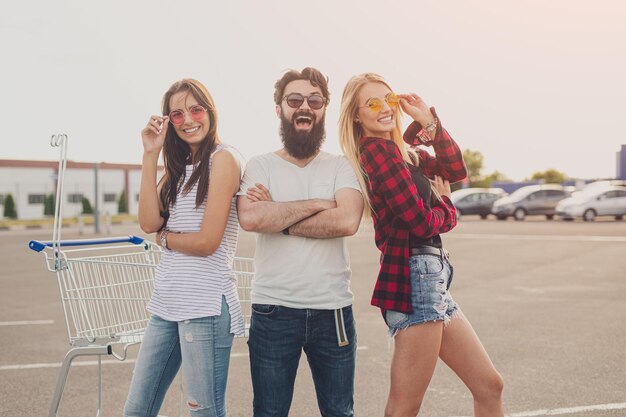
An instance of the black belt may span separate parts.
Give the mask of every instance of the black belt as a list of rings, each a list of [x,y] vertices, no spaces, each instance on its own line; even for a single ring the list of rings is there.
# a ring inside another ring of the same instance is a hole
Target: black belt
[[[424,254],[428,254],[437,256],[441,256],[448,259],[449,255],[448,251],[442,248],[441,249],[430,246],[421,246],[419,247],[415,247],[410,249],[411,256],[419,255]]]

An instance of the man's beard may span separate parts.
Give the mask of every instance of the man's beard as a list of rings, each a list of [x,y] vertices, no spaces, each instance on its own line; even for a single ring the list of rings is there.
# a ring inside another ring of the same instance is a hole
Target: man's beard
[[[284,147],[288,154],[297,159],[305,159],[317,154],[321,148],[325,138],[325,114],[317,121],[314,113],[306,112],[297,112],[292,115],[292,120],[287,120],[281,114],[281,121],[280,134]],[[312,118],[313,127],[308,131],[298,131],[295,127],[295,118],[302,115],[306,115]]]

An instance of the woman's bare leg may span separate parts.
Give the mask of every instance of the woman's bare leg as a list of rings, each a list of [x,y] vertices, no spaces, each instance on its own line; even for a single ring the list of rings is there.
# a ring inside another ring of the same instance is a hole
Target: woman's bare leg
[[[474,412],[476,417],[504,417],[502,400],[503,380],[495,368],[487,353],[471,325],[462,312],[458,309],[448,326],[444,329],[440,352],[441,359],[456,373],[469,389],[474,399]]]
[[[438,321],[414,325],[399,331],[395,337],[395,344],[391,366],[391,386],[385,412],[385,417],[415,417],[418,413],[427,388],[435,369],[440,350],[443,330],[443,321]]]

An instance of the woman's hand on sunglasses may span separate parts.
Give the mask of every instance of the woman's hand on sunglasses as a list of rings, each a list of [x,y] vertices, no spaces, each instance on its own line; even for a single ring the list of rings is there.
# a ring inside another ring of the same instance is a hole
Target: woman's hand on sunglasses
[[[402,110],[423,126],[425,126],[430,122],[434,121],[434,117],[431,112],[429,107],[417,94],[412,93],[410,94],[399,94]]]
[[[152,115],[148,123],[141,132],[143,146],[144,148],[144,152],[150,154],[156,153],[157,157],[163,146],[168,128],[169,125],[167,116],[160,116]]]

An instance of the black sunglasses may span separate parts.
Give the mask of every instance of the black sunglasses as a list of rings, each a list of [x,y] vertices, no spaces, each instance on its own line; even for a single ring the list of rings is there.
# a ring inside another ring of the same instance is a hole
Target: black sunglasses
[[[318,110],[322,108],[326,103],[326,99],[319,95],[311,95],[306,97],[299,93],[291,93],[282,98],[286,100],[289,107],[296,109],[302,106],[306,98],[309,107],[314,110]]]

